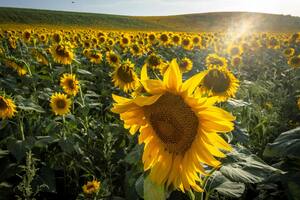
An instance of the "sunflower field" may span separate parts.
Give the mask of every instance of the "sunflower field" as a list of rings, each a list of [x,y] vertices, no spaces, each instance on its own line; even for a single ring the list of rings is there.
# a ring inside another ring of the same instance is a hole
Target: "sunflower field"
[[[0,200],[15,199],[66,199],[159,200],[258,199],[283,199],[300,200],[300,33],[250,33],[242,35],[234,32],[208,32],[194,33],[172,32],[107,31],[83,28],[61,29],[52,27],[26,29],[13,27],[0,30]]]

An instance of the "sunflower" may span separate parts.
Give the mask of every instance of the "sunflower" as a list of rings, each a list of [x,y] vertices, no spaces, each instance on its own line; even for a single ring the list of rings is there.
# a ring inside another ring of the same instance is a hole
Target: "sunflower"
[[[205,62],[206,60],[206,65],[208,68],[221,67],[227,67],[227,62],[226,58],[218,56],[217,54],[210,54],[206,57]]]
[[[201,181],[201,176],[206,174],[203,168],[203,164],[218,168],[221,163],[213,157],[226,157],[219,149],[231,150],[231,146],[218,135],[218,132],[224,133],[233,130],[233,123],[234,117],[225,111],[213,105],[214,101],[210,98],[204,98],[194,95],[193,91],[199,83],[199,74],[197,74],[186,81],[182,84],[182,76],[176,60],[172,60],[171,64],[164,75],[163,80],[142,79],[142,83],[149,95],[147,96],[137,96],[131,99],[113,95],[115,103],[112,109],[113,112],[120,114],[120,118],[124,121],[124,127],[129,129],[130,133],[134,134],[140,129],[139,144],[144,143],[144,151],[142,157],[145,171],[150,170],[149,178],[157,184],[182,190],[183,192],[192,189],[199,192],[204,190],[198,186]],[[147,77],[146,64],[141,71],[143,77]]]
[[[159,69],[161,64],[163,63],[162,58],[157,55],[153,53],[149,55],[146,60],[146,64],[153,69]]]
[[[296,68],[300,67],[300,55],[296,56],[294,56],[289,58],[288,63],[289,65],[295,68]]]
[[[200,47],[201,45],[201,37],[199,36],[195,36],[192,38],[193,46],[196,47]]]
[[[90,62],[96,64],[100,64],[102,61],[102,56],[101,52],[94,50],[90,50],[87,55],[88,55],[88,57],[90,60]]]
[[[64,115],[69,113],[70,111],[71,104],[71,100],[67,98],[67,95],[65,94],[59,93],[55,93],[51,96],[50,105],[51,106],[53,113],[54,111],[55,115]]]
[[[134,56],[141,56],[143,54],[143,50],[142,46],[138,45],[140,44],[134,43],[130,46],[130,53]]]
[[[288,48],[283,51],[283,52],[286,57],[290,57],[294,55],[295,53],[295,49],[293,48]]]
[[[16,106],[12,99],[0,95],[0,117],[1,119],[12,118],[15,114],[17,112],[16,110]]]
[[[134,70],[134,65],[131,61],[127,60],[123,62],[120,66],[116,67],[112,75],[112,80],[115,86],[118,87],[126,92],[132,90],[136,89],[139,85],[139,80]]]
[[[90,195],[98,193],[99,189],[100,189],[100,185],[101,185],[99,181],[95,180],[91,181],[88,181],[84,186],[83,184],[82,189],[85,195]]]
[[[184,38],[183,40],[182,38],[181,45],[182,47],[187,50],[191,50],[193,47],[193,45],[190,39],[188,38]]]
[[[231,65],[234,66],[239,66],[242,62],[242,58],[239,56],[234,56],[236,57],[232,57],[231,60]]]
[[[160,33],[159,40],[162,45],[164,45],[168,44],[169,40],[169,38],[167,34],[168,33],[162,33],[161,35]]]
[[[150,33],[148,36],[148,41],[152,44],[154,44],[156,41],[156,37],[155,33]]]
[[[68,94],[69,95],[77,96],[75,95],[78,93],[79,87],[79,81],[77,80],[75,75],[74,74],[70,74],[66,73],[65,75],[64,73],[60,80],[60,84],[63,88],[64,92]]]
[[[61,34],[57,32],[58,33],[54,33],[52,37],[53,41],[57,43],[61,42],[62,38]]]
[[[179,63],[179,66],[181,73],[189,72],[192,68],[193,67],[193,63],[190,59],[185,57],[186,58],[181,59]]]
[[[179,45],[181,42],[181,37],[177,34],[175,34],[173,35],[171,41],[172,39],[172,44]]]
[[[62,44],[56,44],[51,47],[50,51],[53,57],[54,61],[58,63],[68,65],[66,64],[71,64],[74,58],[74,55],[71,49],[71,48],[68,47],[68,45]]]
[[[243,50],[241,46],[235,45],[231,44],[233,45],[229,45],[227,49],[227,53],[231,56],[233,57],[240,56],[243,52]]]
[[[129,45],[130,43],[130,41],[129,36],[125,35],[120,39],[120,44],[122,48],[123,46],[123,48]]]
[[[106,53],[106,61],[112,66],[118,66],[120,63],[120,56],[116,53],[114,51],[110,51]]]
[[[200,73],[202,74],[201,82],[197,91],[198,92],[202,94],[204,93],[208,95],[208,96],[212,96],[216,97],[217,101],[220,102],[226,101],[229,97],[234,97],[239,85],[239,81],[238,80],[229,70],[224,67],[223,68],[218,67],[212,68],[211,68]]]
[[[24,42],[28,42],[26,43],[30,42],[32,34],[31,35],[31,31],[27,30],[25,30],[23,34],[23,38]]]
[[[300,98],[298,98],[297,103],[298,108],[300,111]]]

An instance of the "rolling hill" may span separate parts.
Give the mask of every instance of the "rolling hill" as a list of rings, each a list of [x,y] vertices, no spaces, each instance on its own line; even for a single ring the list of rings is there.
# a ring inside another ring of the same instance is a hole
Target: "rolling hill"
[[[300,31],[300,17],[296,17],[288,15],[280,15],[259,13],[237,12],[230,12],[208,13],[165,16],[145,17],[102,14],[72,12],[58,11],[42,10],[13,8],[0,8],[0,26],[15,25],[21,24],[24,26],[57,26],[72,27],[74,26],[90,28],[97,28],[113,30],[127,30],[176,31],[186,31],[190,32],[209,31],[225,31],[232,28],[237,29],[248,27],[248,30],[257,31],[286,32],[296,32]]]

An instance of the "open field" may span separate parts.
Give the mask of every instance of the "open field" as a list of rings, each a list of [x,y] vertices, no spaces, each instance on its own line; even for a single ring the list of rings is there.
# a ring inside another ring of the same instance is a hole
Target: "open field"
[[[82,27],[107,29],[110,30],[138,30],[161,31],[181,31],[185,32],[214,31],[226,31],[231,28],[247,19],[251,27],[251,31],[274,32],[296,32],[300,31],[300,18],[298,17],[271,14],[251,13],[244,13],[240,12],[232,13],[213,13],[195,14],[172,16],[148,17],[121,16],[117,15],[99,14],[83,13],[28,9],[6,8],[0,8],[0,24],[19,24],[33,26],[45,26],[45,25],[70,27],[75,26]]]

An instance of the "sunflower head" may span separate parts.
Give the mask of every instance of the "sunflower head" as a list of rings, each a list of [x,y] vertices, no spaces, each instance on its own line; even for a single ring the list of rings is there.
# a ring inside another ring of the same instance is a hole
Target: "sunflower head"
[[[217,54],[209,54],[206,58],[206,65],[208,68],[219,67],[227,67],[227,62],[226,58],[218,56]]]
[[[118,66],[120,63],[120,56],[116,53],[114,51],[110,51],[106,53],[106,61],[112,66]]]
[[[300,55],[296,56],[294,56],[289,58],[288,63],[289,65],[295,68],[299,68],[300,66]]]
[[[232,130],[234,117],[225,111],[213,105],[215,101],[209,98],[204,98],[194,92],[201,79],[202,74],[197,74],[182,83],[182,75],[175,58],[164,74],[163,80],[159,80],[149,79],[147,73],[147,65],[144,65],[141,72],[141,81],[148,95],[141,94],[130,99],[114,95],[113,96],[115,103],[112,111],[120,114],[120,118],[124,121],[124,127],[129,129],[130,134],[135,134],[139,129],[140,133],[138,139],[140,144],[144,143],[144,151],[142,157],[145,171],[150,170],[149,176],[151,180],[158,184],[186,191],[193,189],[199,192],[204,190],[198,185],[201,181],[201,176],[206,174],[202,164],[214,167],[218,167],[221,163],[214,158],[226,156],[219,149],[231,150],[230,145],[219,136],[217,132],[227,132]]]
[[[243,53],[243,50],[240,46],[236,45],[231,45],[227,48],[227,52],[230,56],[234,57],[239,56]]]
[[[183,40],[182,38],[181,45],[182,47],[187,50],[191,50],[193,47],[193,45],[190,39],[188,38],[184,38]]]
[[[188,58],[185,58],[181,59],[179,63],[180,71],[183,73],[188,72],[192,69],[193,65],[193,62]]]
[[[112,80],[115,86],[118,87],[126,92],[129,91],[133,90],[137,88],[139,84],[139,80],[134,70],[134,65],[131,61],[127,60],[123,62],[117,67],[116,67],[112,75]]]
[[[16,110],[16,106],[12,99],[7,97],[3,97],[5,96],[0,95],[0,117],[1,119],[12,118],[15,114],[17,112]]]
[[[62,64],[68,65],[66,64],[71,64],[74,58],[74,55],[71,49],[68,45],[64,44],[56,44],[51,47],[50,51],[55,62]]]
[[[149,55],[146,60],[146,64],[153,69],[159,69],[161,64],[162,64],[162,59],[157,55],[153,53]]]
[[[52,110],[55,114],[56,115],[65,115],[69,113],[70,111],[71,104],[71,100],[68,98],[66,94],[58,93],[54,93],[51,97],[50,104],[50,108],[51,106]]]
[[[240,56],[236,56],[232,58],[231,61],[231,65],[234,66],[239,66],[242,62],[242,58]]]
[[[95,180],[91,181],[89,181],[84,185],[82,187],[83,193],[88,196],[94,194],[98,193],[98,192],[100,189],[100,185],[101,185],[99,181]]]
[[[94,50],[89,50],[88,54],[87,55],[90,60],[90,62],[96,64],[100,64],[102,61],[102,56],[101,52]]]
[[[217,101],[222,102],[222,101],[226,101],[229,97],[234,97],[239,85],[239,82],[231,72],[225,68],[212,68],[202,72],[203,77],[200,85],[198,90],[200,93],[204,93],[208,95],[208,96],[212,96],[217,97]]]
[[[79,86],[79,82],[76,78],[74,74],[63,74],[63,75],[60,80],[60,84],[63,88],[64,92],[68,94],[69,95],[76,96],[77,92],[78,94]]]
[[[290,57],[294,55],[295,53],[295,49],[293,48],[286,48],[283,52],[286,57]]]

